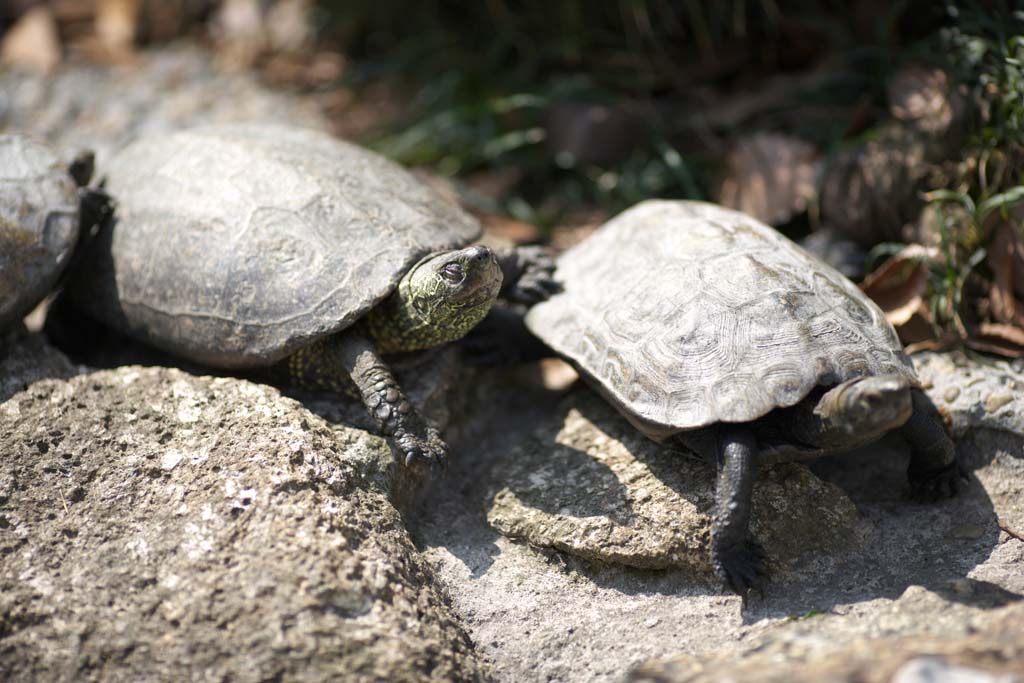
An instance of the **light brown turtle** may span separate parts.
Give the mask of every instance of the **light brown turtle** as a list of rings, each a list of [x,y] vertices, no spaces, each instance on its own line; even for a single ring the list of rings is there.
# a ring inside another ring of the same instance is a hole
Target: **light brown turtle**
[[[687,201],[645,201],[614,218],[583,242],[559,256],[556,275],[564,290],[530,309],[525,320],[530,331],[578,368],[583,376],[643,432],[660,443],[677,439],[719,468],[712,534],[712,560],[718,574],[741,595],[763,583],[763,551],[749,532],[750,496],[758,464],[815,457],[868,443],[891,429],[900,429],[914,448],[908,474],[915,493],[928,499],[955,492],[958,471],[954,447],[934,406],[920,388],[912,365],[879,308],[838,272],[817,260],[775,230],[743,214],[707,203]]]

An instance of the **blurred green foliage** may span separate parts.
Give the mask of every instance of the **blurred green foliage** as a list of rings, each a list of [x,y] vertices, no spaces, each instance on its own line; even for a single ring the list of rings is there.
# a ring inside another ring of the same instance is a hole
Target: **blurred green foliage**
[[[1011,0],[1000,0],[992,2],[947,2],[945,9],[949,24],[940,31],[936,44],[942,55],[942,59],[954,74],[955,80],[966,88],[969,101],[969,148],[979,160],[978,176],[970,185],[969,192],[983,202],[990,196],[1024,183],[1024,51],[1024,4]]]
[[[995,150],[1021,131],[1020,33],[1006,20],[1017,15],[1007,0],[965,2],[841,0],[594,0],[590,1],[492,0],[470,3],[447,0],[318,0],[320,34],[350,57],[346,77],[353,87],[380,81],[400,84],[405,94],[404,112],[365,142],[406,164],[431,166],[448,177],[466,177],[480,170],[513,171],[497,203],[483,206],[539,225],[551,225],[575,207],[602,207],[613,212],[650,196],[707,198],[721,163],[722,145],[707,142],[739,131],[708,131],[700,112],[716,97],[753,91],[774,74],[809,72],[827,63],[828,76],[791,92],[787,119],[758,121],[761,127],[786,129],[829,150],[848,132],[855,105],[871,104],[884,111],[885,82],[904,58],[930,47],[934,60],[954,60],[958,77],[989,98],[991,112],[978,132]],[[587,160],[559,154],[551,123],[552,112],[565,103],[610,107],[633,115],[639,135],[619,157]],[[824,105],[847,110],[847,115],[800,117],[803,109]]]
[[[775,73],[808,68],[837,50],[848,65],[791,104],[799,108],[807,99],[852,104],[867,91],[874,100],[881,98],[901,30],[896,25],[912,16],[913,31],[920,32],[924,17],[942,18],[931,2],[876,3],[859,22],[869,36],[854,35],[856,7],[840,1],[727,0],[723,1],[608,0],[553,2],[487,0],[475,3],[428,0],[410,3],[387,0],[320,0],[321,29],[352,59],[347,77],[354,86],[379,80],[403,83],[410,97],[403,117],[368,143],[406,164],[430,165],[448,176],[461,176],[482,169],[516,169],[520,174],[496,209],[545,226],[578,205],[617,210],[651,196],[703,198],[719,161],[716,150],[702,149],[693,116],[700,106],[695,90],[740,91]],[[640,133],[628,152],[615,160],[578,161],[555,154],[550,136],[550,112],[564,102],[628,108]],[[828,121],[817,133],[802,131],[808,138],[827,143],[843,132],[845,121]]]

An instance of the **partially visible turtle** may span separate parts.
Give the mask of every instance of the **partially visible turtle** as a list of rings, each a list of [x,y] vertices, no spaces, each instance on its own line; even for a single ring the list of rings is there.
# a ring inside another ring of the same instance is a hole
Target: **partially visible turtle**
[[[898,428],[914,448],[907,475],[917,496],[930,499],[954,494],[959,474],[954,446],[935,407],[920,388],[913,367],[879,308],[838,272],[814,259],[782,235],[744,214],[700,202],[646,201],[618,216],[558,259],[556,277],[565,290],[532,308],[525,319],[529,330],[567,359],[640,430],[659,443],[677,439],[719,468],[712,531],[712,561],[718,575],[741,596],[763,584],[763,551],[749,531],[751,493],[757,466],[787,460],[812,458],[864,444]]]
[[[84,152],[66,166],[48,146],[18,134],[1,134],[0,139],[0,332],[14,326],[53,289],[70,261],[81,236],[100,220],[107,201],[103,191],[86,188],[92,173],[93,160],[91,152]]]
[[[534,301],[545,296],[554,262],[537,249],[512,250],[498,256],[484,246],[465,246],[481,233],[478,222],[395,164],[374,153],[319,132],[281,126],[235,125],[204,127],[138,140],[114,156],[104,168],[107,189],[118,200],[118,212],[98,236],[68,290],[72,304],[103,322],[170,353],[207,366],[230,369],[271,367],[288,381],[344,391],[355,390],[406,465],[418,460],[437,465],[445,460],[447,448],[440,436],[409,404],[382,355],[424,349],[460,338],[487,313],[498,294],[515,300]]]

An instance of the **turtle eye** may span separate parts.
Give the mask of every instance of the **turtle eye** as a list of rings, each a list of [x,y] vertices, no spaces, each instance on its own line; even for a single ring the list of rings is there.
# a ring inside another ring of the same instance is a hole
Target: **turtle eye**
[[[462,281],[464,274],[462,266],[455,262],[447,264],[441,269],[441,276],[447,281],[451,283],[456,284]]]

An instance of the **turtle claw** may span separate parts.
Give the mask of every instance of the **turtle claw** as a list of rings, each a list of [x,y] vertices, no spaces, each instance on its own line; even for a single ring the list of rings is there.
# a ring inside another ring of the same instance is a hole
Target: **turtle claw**
[[[439,467],[443,471],[447,471],[448,448],[438,431],[432,427],[424,426],[422,430],[415,430],[422,434],[415,434],[411,431],[403,430],[396,432],[393,437],[394,445],[398,451],[402,455],[401,460],[408,469],[420,464],[427,466],[433,475]]]
[[[518,272],[517,277],[509,279],[510,285],[502,293],[502,297],[511,302],[531,305],[545,300],[562,289],[561,285],[554,277],[556,262],[550,250],[539,246],[522,246],[515,249],[515,259]]]
[[[758,592],[763,598],[763,588],[768,578],[765,556],[762,546],[753,538],[749,537],[742,541],[727,547],[714,549],[712,559],[715,572],[723,582],[735,593],[741,596],[745,607],[750,592]]]
[[[911,498],[919,502],[932,503],[945,498],[953,497],[957,494],[961,480],[966,480],[966,475],[958,461],[954,460],[945,466],[940,468],[919,472],[912,468],[908,473]]]

